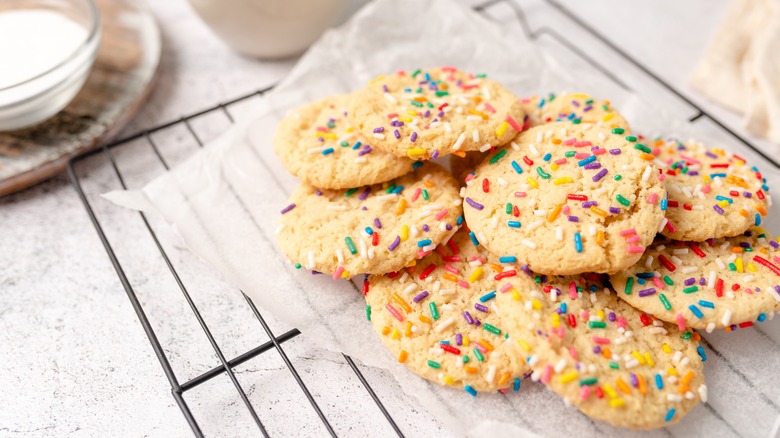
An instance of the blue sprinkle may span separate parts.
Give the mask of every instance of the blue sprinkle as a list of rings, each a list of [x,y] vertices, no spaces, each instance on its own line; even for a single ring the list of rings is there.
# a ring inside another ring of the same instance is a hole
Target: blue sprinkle
[[[730,204],[734,203],[732,202],[734,201],[730,198],[719,195],[718,194],[715,198],[720,201],[726,201]]]
[[[667,413],[665,419],[666,422],[670,422],[674,417],[676,412],[674,408],[671,408]]]
[[[332,148],[326,148],[328,149],[324,149],[322,152],[323,155],[327,155],[334,152],[334,149]]]
[[[639,278],[648,279],[654,277],[654,273],[652,272],[645,272],[641,273],[637,273],[636,276]]]
[[[697,351],[702,361],[703,362],[705,362],[707,360],[707,356],[705,351],[703,347],[702,346],[698,346],[697,349]]]
[[[474,232],[473,231],[469,233],[469,236],[472,242],[475,246],[479,246],[479,243]]]
[[[404,187],[402,185],[398,185],[392,192],[394,194],[399,194],[403,191]]]
[[[565,314],[567,311],[567,306],[566,302],[562,302],[560,305],[560,309],[562,314]]]
[[[507,224],[510,227],[515,228],[519,228],[521,227],[521,223],[518,221],[508,221]]]
[[[440,340],[440,345],[444,344],[445,345],[450,345],[450,341],[446,340],[442,340],[441,342]]]
[[[352,148],[354,150],[356,150],[363,144],[359,141],[358,140]]]
[[[546,153],[548,154],[544,155],[543,160],[546,162],[550,161],[551,157],[552,157],[551,153]]]
[[[474,397],[478,396],[477,395],[477,391],[474,388],[469,385],[464,386],[464,390]]]
[[[514,256],[503,256],[499,258],[499,262],[502,263],[513,263],[517,261],[516,257]]]
[[[668,201],[667,199],[663,199],[660,204],[660,207],[662,211],[666,211],[668,207]]]
[[[656,374],[655,377],[655,381],[656,385],[659,390],[663,390],[664,387],[663,380],[660,374]]]
[[[513,386],[513,390],[515,391],[519,391],[521,386],[521,379],[519,378],[515,378]]]
[[[699,305],[703,307],[710,308],[715,308],[714,303],[704,300],[699,300]]]
[[[759,226],[761,223],[761,218],[760,214],[756,213],[755,216],[755,226]]]
[[[425,163],[422,161],[415,161],[417,162],[413,163],[413,169],[416,169],[422,166]]]
[[[492,299],[495,298],[496,294],[496,291],[491,291],[490,293],[486,294],[479,298],[479,301],[483,303]]]
[[[370,235],[373,235],[373,229],[370,227],[366,227],[365,230],[366,233]]]
[[[429,239],[425,239],[417,242],[417,246],[421,248],[425,246],[430,245],[432,242],[433,241]]]
[[[762,187],[763,191],[769,191],[769,187],[765,184],[763,184]]]
[[[593,155],[581,160],[577,163],[579,167],[582,167],[597,160],[597,156]]]
[[[511,161],[512,166],[518,174],[522,174],[523,172],[522,168],[520,166],[517,162],[513,160],[512,163]]]
[[[711,175],[710,173],[710,178],[714,179],[715,177],[719,177],[724,178],[728,175],[725,173],[712,173]]]
[[[460,216],[458,217],[456,222],[459,227],[463,222],[463,216]]]
[[[581,253],[583,248],[582,243],[582,241],[580,233],[575,233],[574,236],[575,248],[578,253]]]
[[[758,322],[764,322],[766,319],[766,315],[765,313],[761,313],[760,315],[759,313],[758,319],[757,317]]]
[[[698,318],[700,319],[704,317],[703,313],[701,312],[697,306],[692,304],[692,305],[689,306],[689,308],[694,315]]]

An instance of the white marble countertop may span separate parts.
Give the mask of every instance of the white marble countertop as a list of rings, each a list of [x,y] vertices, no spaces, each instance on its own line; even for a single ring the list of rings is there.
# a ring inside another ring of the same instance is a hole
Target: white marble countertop
[[[0,200],[0,344],[4,353],[0,366],[0,436],[190,436],[190,430],[170,393],[169,385],[89,219],[64,173],[35,187]],[[124,134],[148,128],[275,83],[293,66],[294,60],[263,62],[238,57],[215,39],[183,0],[153,3],[152,7],[162,27],[164,47],[161,77],[155,93]],[[685,82],[724,12],[728,2],[710,0],[637,2],[598,0],[585,3],[567,0],[564,4],[598,29],[605,29],[619,46],[637,55],[652,70],[742,134],[738,116],[709,105],[690,90]],[[181,382],[211,368],[218,363],[136,214],[121,210],[91,195],[96,210]],[[307,352],[306,344],[297,338],[285,344],[299,372],[339,434],[350,436],[392,436],[388,424],[341,356]],[[228,358],[268,340],[238,292],[223,282],[215,273],[167,236],[162,224],[152,221],[173,261]],[[324,435],[325,431],[277,354],[271,351],[237,368],[237,374],[271,435]],[[206,435],[248,435],[258,432],[226,377],[220,376],[185,395]],[[395,390],[379,395],[407,436],[451,434]],[[138,141],[114,151],[130,186],[137,186],[162,171],[147,144]],[[79,177],[90,195],[119,187],[108,161],[100,155],[79,165]],[[181,128],[155,135],[155,142],[166,145],[165,156],[174,165],[198,148]],[[224,130],[228,123],[223,114],[215,113],[193,121],[193,126],[204,141]],[[374,388],[393,388],[398,386],[387,373],[361,368]],[[269,318],[276,335],[291,328]]]

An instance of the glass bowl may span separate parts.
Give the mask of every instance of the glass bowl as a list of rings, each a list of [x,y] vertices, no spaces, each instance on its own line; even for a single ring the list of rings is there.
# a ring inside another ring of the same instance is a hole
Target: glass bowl
[[[63,15],[86,30],[85,39],[68,54],[59,57],[61,61],[50,67],[45,67],[39,72],[30,72],[30,75],[16,82],[4,83],[0,77],[0,131],[13,130],[31,126],[41,122],[56,114],[72,100],[84,84],[96,57],[101,38],[99,10],[93,0],[11,0],[0,2],[0,14],[24,11],[42,11]]]

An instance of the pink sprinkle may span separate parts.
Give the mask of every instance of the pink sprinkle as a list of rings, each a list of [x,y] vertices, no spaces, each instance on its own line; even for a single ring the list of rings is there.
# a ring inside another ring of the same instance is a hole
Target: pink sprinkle
[[[403,317],[398,310],[394,308],[391,304],[387,303],[386,308],[397,320],[403,322],[404,318]]]
[[[432,251],[419,251],[417,254],[417,259],[420,259],[430,254],[431,254]]]
[[[676,229],[672,223],[671,221],[667,221],[666,226],[671,233],[673,233],[677,230]]]
[[[343,266],[339,266],[333,274],[332,278],[334,279],[332,280],[336,280],[340,279],[341,276],[344,271],[344,267]]]
[[[468,182],[475,178],[477,176],[473,173],[470,173],[466,176],[465,181],[466,182]]]
[[[656,203],[658,199],[658,195],[657,193],[653,193],[648,197],[648,201],[650,204],[654,204]],[[419,188],[418,189],[419,191]]]
[[[481,352],[483,353],[487,353],[487,349],[479,343],[477,342],[476,342],[472,344],[472,345]]]
[[[564,338],[565,334],[565,329],[562,325],[561,327],[551,329],[551,332],[560,338]]]
[[[573,346],[569,348],[569,353],[571,357],[575,360],[579,359],[578,358],[578,354],[577,349]]]
[[[572,281],[569,286],[569,294],[571,299],[573,300],[577,298],[577,292],[576,283],[573,281]]]
[[[746,293],[751,295],[753,294],[753,290],[749,288],[745,289],[745,291]]]
[[[540,380],[541,382],[546,384],[550,381],[552,374],[553,368],[549,363],[546,367]]]
[[[526,192],[515,192],[514,195],[515,197],[522,198],[527,196]]]
[[[562,144],[567,145],[572,145],[576,142],[576,138],[571,138],[562,142],[564,143]]]
[[[607,152],[607,150],[603,148],[598,148],[594,150],[592,150],[592,154],[595,155],[599,155],[603,154]]]
[[[470,288],[469,287],[469,283],[464,280],[460,280],[456,283],[460,286],[466,289]]]
[[[415,191],[411,199],[413,203],[414,202],[415,202],[419,197],[421,193],[421,189],[419,186]]]
[[[583,159],[588,157],[592,155],[589,153],[583,152],[579,152],[575,154],[575,158],[579,160],[582,159]]]
[[[587,386],[583,386],[580,391],[579,396],[581,400],[586,400],[588,397],[590,393],[590,386],[586,385]]]
[[[509,392],[509,388],[502,388],[504,389],[499,389],[498,392],[503,394],[507,394]]]
[[[563,214],[568,215],[570,212],[570,207],[567,205],[565,205],[562,210]]]
[[[655,286],[660,289],[664,289],[665,285],[661,280],[659,277],[655,276],[652,279]]]
[[[680,154],[680,157],[690,164],[699,164],[700,162],[700,161],[690,157],[683,154]]]
[[[679,329],[680,331],[684,331],[686,328],[685,320],[683,316],[681,314],[677,314],[675,318]]]
[[[630,236],[636,234],[636,230],[634,228],[630,228],[630,229],[621,230],[619,234],[622,236]]]
[[[660,182],[661,181],[664,181],[666,176],[665,174],[659,174],[658,178]]]
[[[619,328],[622,327],[626,327],[627,325],[627,320],[623,317],[618,317],[617,320],[617,325]]]
[[[560,158],[562,159],[555,160],[554,163],[559,164],[557,165],[562,165],[567,163],[567,159],[565,158]]]
[[[641,236],[637,235],[635,235],[627,239],[627,243],[632,244],[641,241]]]
[[[583,311],[581,314],[581,319],[586,320],[590,319],[589,318],[589,312],[587,311]]]
[[[610,339],[601,337],[594,336],[593,338],[593,342],[600,345],[607,345],[611,343]]]
[[[500,292],[504,293],[508,291],[513,287],[511,283],[507,283],[500,288]]]
[[[583,147],[590,146],[593,144],[589,141],[579,141],[574,144],[575,147]]]
[[[707,184],[702,187],[701,191],[706,194],[710,193],[711,189],[711,185]]]
[[[454,274],[459,274],[459,269],[456,268],[448,264],[445,264],[444,269]]]
[[[511,116],[507,116],[506,119],[507,123],[514,129],[519,132],[522,132],[523,129],[522,126],[517,123]]]
[[[435,217],[436,220],[440,220],[448,214],[448,209],[444,209],[437,213]]]
[[[645,251],[645,247],[640,245],[631,245],[633,246],[629,246],[627,252],[630,253],[636,253],[640,254],[644,252]]]
[[[495,114],[496,111],[495,110],[489,103],[485,103],[484,106],[485,110],[490,113],[493,114]]]

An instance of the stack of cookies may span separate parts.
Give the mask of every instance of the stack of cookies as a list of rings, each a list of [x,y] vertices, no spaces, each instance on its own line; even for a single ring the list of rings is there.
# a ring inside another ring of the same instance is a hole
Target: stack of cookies
[[[342,279],[363,274],[362,290],[367,302],[366,315],[393,356],[423,378],[476,395],[481,391],[518,391],[523,379],[541,382],[589,416],[620,426],[647,430],[677,421],[708,396],[702,369],[706,356],[696,329],[737,329],[771,317],[780,307],[780,254],[777,242],[766,236],[759,226],[772,201],[760,172],[735,154],[673,139],[647,140],[632,133],[627,121],[607,102],[576,94],[519,99],[496,81],[448,67],[382,75],[358,92],[315,101],[284,117],[272,142],[285,167],[303,181],[282,213],[278,244],[295,266]],[[448,156],[451,173],[431,160]]]

